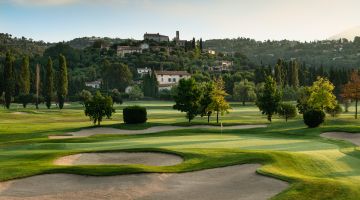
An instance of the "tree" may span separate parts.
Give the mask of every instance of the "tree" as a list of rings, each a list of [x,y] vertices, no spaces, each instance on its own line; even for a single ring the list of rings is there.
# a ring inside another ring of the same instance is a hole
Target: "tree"
[[[90,91],[83,89],[85,90],[82,90],[79,94],[80,101],[81,101],[84,106],[86,104],[84,103],[92,99],[93,97]]]
[[[132,79],[132,75],[127,65],[120,63],[114,63],[110,64],[110,63],[105,61],[105,63],[103,66],[103,75],[104,87],[106,87],[106,89],[115,89],[115,88],[122,92],[124,92],[127,86],[131,83]]]
[[[281,88],[284,84],[283,69],[284,68],[283,65],[283,61],[280,59],[278,59],[277,64],[275,66],[274,70],[274,74],[277,85],[279,85]]]
[[[29,96],[30,90],[30,75],[29,62],[29,58],[28,56],[24,56],[22,60],[20,75],[19,80],[19,88],[20,98],[24,108],[26,108],[26,105],[30,102],[26,100],[30,99],[25,97]]]
[[[299,111],[300,114],[304,114],[308,109],[309,111],[310,105],[309,106],[308,101],[310,94],[310,88],[308,87],[303,87],[299,89],[298,94],[297,104],[296,106]]]
[[[186,117],[189,121],[190,124],[191,120],[195,118],[195,117],[198,113],[200,108],[201,92],[200,88],[198,86],[193,78],[189,78],[191,79],[181,79],[176,89],[175,95],[174,96],[175,104],[173,108],[182,112],[186,112]]]
[[[121,94],[117,89],[113,89],[110,94],[113,101],[113,103],[122,104],[123,102]]]
[[[85,102],[85,115],[89,117],[93,122],[95,125],[97,122],[98,126],[99,126],[104,117],[110,118],[115,111],[111,97],[107,96],[103,97],[99,91],[97,91],[93,98]]]
[[[134,100],[138,100],[143,98],[144,96],[144,95],[141,89],[138,85],[134,85],[130,90],[128,93],[129,97],[129,99]]]
[[[212,115],[212,111],[209,108],[210,105],[212,101],[212,93],[215,88],[214,89],[214,84],[211,80],[210,82],[204,82],[201,86],[202,94],[200,102],[200,113],[201,117],[206,116],[207,116],[208,124],[210,121],[210,116]]]
[[[327,108],[333,109],[335,107],[336,103],[336,98],[334,94],[333,95],[334,85],[326,78],[318,77],[317,79],[309,89],[310,95],[307,104],[311,106],[312,108],[317,109],[323,110]]]
[[[336,117],[342,112],[342,108],[340,104],[338,103],[333,107],[335,108],[325,108],[326,113],[330,114],[332,117]]]
[[[5,100],[5,105],[7,109],[9,109],[14,92],[15,87],[14,68],[13,66],[14,60],[13,56],[8,52],[6,55],[5,61],[4,72],[4,82]]]
[[[296,60],[292,62],[291,69],[291,86],[295,88],[298,88],[299,86],[299,72],[298,74],[299,68],[299,64]]]
[[[217,123],[219,123],[219,114],[223,115],[224,113],[228,113],[228,110],[231,108],[227,101],[226,102],[225,98],[227,95],[227,94],[224,89],[224,83],[222,79],[221,78],[216,80],[215,79],[215,83],[213,91],[211,93],[211,102],[209,106],[208,107],[208,111],[216,112],[217,118]]]
[[[245,107],[245,101],[252,101],[256,99],[255,86],[256,85],[252,82],[250,82],[246,79],[240,82],[236,83],[235,82],[233,94],[235,100],[240,100]]]
[[[158,82],[155,73],[148,73],[143,76],[143,90],[144,96],[156,98],[155,97],[159,96],[158,95]]]
[[[47,108],[50,109],[51,105],[51,102],[54,95],[54,78],[53,63],[51,57],[48,57],[48,61],[46,66],[45,75],[45,100]]]
[[[297,113],[296,107],[294,105],[287,103],[281,103],[277,112],[278,114],[284,118],[285,118],[286,122],[287,122],[289,118],[293,118],[296,117]]]
[[[40,86],[40,66],[38,63],[36,66],[36,80],[35,84],[36,88],[36,99],[35,106],[36,104],[36,109],[39,109],[38,104],[39,104],[39,100]]]
[[[343,87],[341,96],[346,100],[351,100],[355,101],[355,119],[357,119],[358,108],[358,102],[360,98],[360,75],[359,77],[358,71],[353,71],[351,74],[350,81],[346,84]]]
[[[273,114],[277,112],[280,104],[281,98],[281,93],[277,88],[277,86],[275,80],[270,76],[268,76],[265,81],[265,83],[263,91],[259,93],[256,103],[258,107],[262,112],[262,114],[266,114],[267,115],[267,119],[271,122]]]
[[[68,74],[67,69],[66,58],[62,55],[60,53],[59,58],[59,67],[58,78],[57,91],[57,95],[59,104],[59,108],[62,109],[64,105],[65,99],[68,93]]]

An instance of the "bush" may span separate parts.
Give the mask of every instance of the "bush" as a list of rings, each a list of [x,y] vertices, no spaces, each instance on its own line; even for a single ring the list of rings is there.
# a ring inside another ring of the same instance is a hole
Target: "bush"
[[[286,122],[287,122],[289,118],[293,118],[296,117],[297,113],[297,110],[295,106],[291,104],[287,103],[281,103],[279,107],[277,113],[278,111],[278,113],[281,117],[285,118]]]
[[[325,118],[325,113],[321,110],[311,109],[307,111],[303,114],[304,123],[310,128],[314,128],[317,127],[324,122]]]
[[[141,89],[138,85],[136,85],[132,87],[128,93],[130,101],[131,100],[139,100],[143,98],[144,96],[144,95]]]
[[[147,120],[147,112],[145,107],[135,106],[131,106],[123,109],[123,119],[126,124],[134,124],[145,123]]]
[[[326,113],[330,114],[332,117],[336,117],[343,111],[341,106],[340,104],[336,104],[334,108],[325,108]]]

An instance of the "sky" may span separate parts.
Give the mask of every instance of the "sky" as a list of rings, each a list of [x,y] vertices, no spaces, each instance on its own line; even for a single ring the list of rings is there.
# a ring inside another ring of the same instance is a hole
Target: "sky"
[[[348,29],[360,26],[360,0],[355,0],[0,0],[0,32],[9,33],[17,37],[25,37],[50,42],[67,41],[79,37],[92,36],[142,39],[144,32],[165,34],[171,38],[175,37],[175,31],[179,30],[181,39],[202,38],[204,40],[211,39],[246,37],[262,41],[267,39],[274,40],[280,40],[284,39],[305,41],[322,40]]]

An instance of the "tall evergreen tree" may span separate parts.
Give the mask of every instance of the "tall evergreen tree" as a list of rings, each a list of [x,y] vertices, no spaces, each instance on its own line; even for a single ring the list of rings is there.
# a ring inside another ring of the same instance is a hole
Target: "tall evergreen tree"
[[[263,91],[259,93],[257,99],[256,104],[262,112],[262,114],[268,115],[267,116],[268,120],[271,122],[273,114],[275,114],[278,110],[281,100],[281,93],[277,88],[276,81],[270,76],[269,75],[266,79],[265,84]]]
[[[292,63],[291,70],[291,86],[295,87],[293,88],[298,88],[299,86],[299,72],[298,74],[299,68],[299,63],[297,61],[293,61]]]
[[[10,108],[11,101],[14,94],[15,86],[14,69],[13,65],[14,61],[14,59],[10,52],[9,51],[6,55],[5,61],[4,72],[4,82],[5,100],[5,104],[6,108]]]
[[[29,94],[30,90],[30,75],[29,62],[29,58],[28,56],[24,56],[22,60],[21,70],[20,73],[19,86],[19,91],[21,94],[25,94],[25,95]]]
[[[29,58],[28,56],[24,56],[22,60],[21,68],[20,73],[19,81],[19,85],[20,99],[22,103],[24,108],[26,108],[26,105],[30,102],[32,97],[29,95],[30,91],[30,75],[29,62]]]
[[[199,43],[199,48],[202,53],[203,51],[203,42],[201,37]]]
[[[283,64],[281,59],[280,58],[277,62],[277,64],[275,66],[274,70],[274,74],[276,82],[279,86],[282,86],[284,82],[283,77]]]
[[[67,69],[66,58],[62,55],[60,53],[59,58],[59,66],[58,79],[57,90],[57,94],[59,106],[60,109],[62,109],[64,105],[65,99],[68,93],[68,80]]]
[[[54,78],[53,63],[51,57],[48,58],[48,64],[47,62],[45,73],[46,73],[45,78],[45,100],[47,108],[50,109],[51,105],[52,98],[54,94]]]

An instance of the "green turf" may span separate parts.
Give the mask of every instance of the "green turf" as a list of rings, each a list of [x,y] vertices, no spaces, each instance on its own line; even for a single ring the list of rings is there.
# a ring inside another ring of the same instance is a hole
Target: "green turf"
[[[83,115],[82,105],[76,104],[71,104],[61,111],[54,109],[49,110],[42,108],[38,110],[31,108],[23,109],[18,106],[10,110],[0,109],[0,181],[47,173],[70,173],[94,175],[109,175],[144,172],[183,172],[246,163],[260,163],[264,165],[257,172],[291,182],[290,188],[278,195],[273,199],[360,199],[360,153],[354,145],[348,142],[326,139],[319,137],[320,132],[337,130],[338,131],[360,132],[360,122],[354,120],[352,111],[334,119],[329,117],[326,122],[321,128],[307,129],[303,124],[300,117],[285,123],[283,119],[275,118],[273,123],[267,128],[261,128],[246,130],[226,130],[222,132],[214,129],[193,129],[172,131],[143,135],[122,136],[118,135],[108,135],[58,140],[48,140],[47,135],[64,134],[68,132],[92,127],[91,121]],[[81,152],[100,152],[102,151],[158,151],[178,154],[184,157],[185,161],[177,166],[161,167],[138,165],[68,166],[53,166],[52,161],[58,157]],[[189,126],[183,114],[171,109],[172,102],[150,101],[152,102],[127,102],[123,105],[116,107],[117,112],[112,119],[104,121],[104,126],[128,129],[144,129],[152,126],[167,125],[176,125]],[[231,113],[222,117],[221,121],[226,125],[239,124],[262,124],[267,123],[266,118],[262,116],[254,105],[244,106],[233,103]],[[149,123],[138,126],[131,126],[122,124],[121,109],[125,106],[134,104],[146,106],[148,110]],[[197,117],[192,124],[206,124],[208,119]]]

